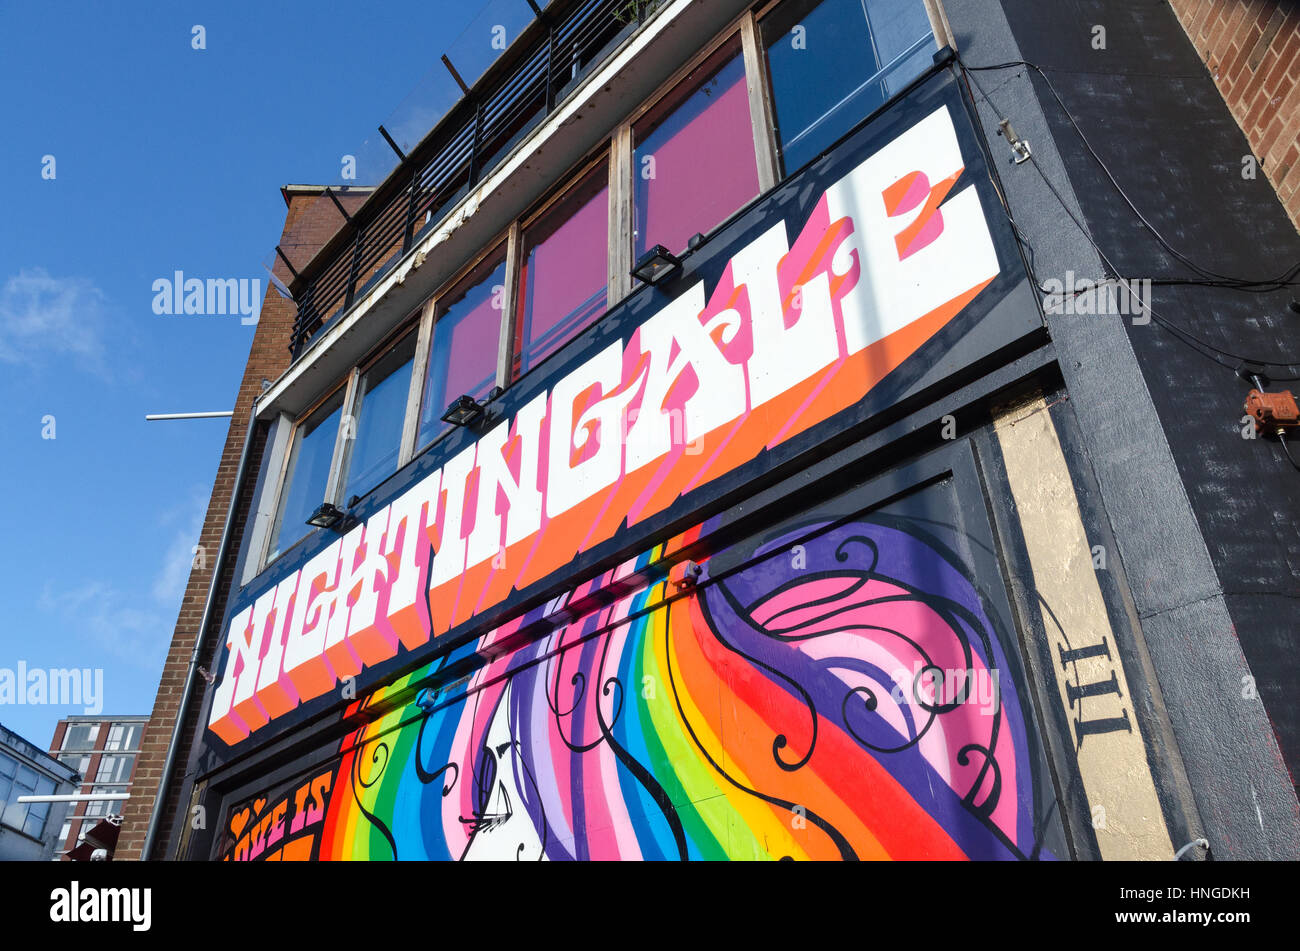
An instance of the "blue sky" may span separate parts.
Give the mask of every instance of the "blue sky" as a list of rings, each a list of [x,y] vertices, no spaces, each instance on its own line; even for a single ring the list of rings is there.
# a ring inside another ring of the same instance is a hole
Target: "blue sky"
[[[8,508],[0,536],[0,668],[101,668],[105,714],[149,713],[174,625],[228,421],[145,422],[145,413],[226,410],[233,402],[254,330],[235,316],[158,317],[152,311],[152,283],[181,269],[191,277],[266,279],[262,266],[279,238],[285,209],[278,187],[337,179],[342,162],[398,107],[443,82],[438,56],[460,38],[460,49],[482,50],[480,0],[371,5],[310,2],[27,2],[0,5],[0,174],[10,183],[0,214],[0,494]],[[0,722],[43,747],[60,717],[83,712],[80,707],[0,705]],[[509,5],[509,39],[528,12],[523,0],[497,0]],[[191,48],[195,24],[205,27],[206,50]],[[54,180],[41,178],[45,155],[54,155]]]

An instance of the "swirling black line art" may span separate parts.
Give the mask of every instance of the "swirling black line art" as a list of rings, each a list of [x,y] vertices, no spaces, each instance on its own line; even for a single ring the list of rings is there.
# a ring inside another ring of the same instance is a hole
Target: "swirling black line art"
[[[992,606],[990,597],[974,575],[943,540],[921,526],[935,526],[958,537],[997,562],[1001,559],[1000,553],[969,532],[943,521],[915,516],[905,518],[877,513],[870,520],[885,527],[905,533],[930,547],[942,556],[974,590],[1000,643],[1016,644],[1016,635]],[[1035,811],[1042,817],[1034,826],[1032,848],[1027,855],[1007,839],[1000,828],[989,820],[983,820],[991,832],[999,837],[1022,858],[1038,859],[1042,851],[1052,815],[1057,811],[1060,801],[1054,790],[1054,783],[1045,770],[1045,745],[1036,729],[1028,728],[1025,733],[1028,757],[1034,777]],[[1027,683],[1027,675],[1017,654],[1011,652],[1007,656],[1012,683]],[[1068,650],[1071,646],[1067,635],[1042,595],[1035,589],[1034,597],[1055,623]],[[1061,794],[1067,798],[1074,790],[1082,785],[1081,776],[1076,767],[1068,784]],[[1034,713],[1025,706],[1027,699],[1017,696],[1021,716],[1026,725],[1034,722]],[[997,698],[1001,709],[1001,691]]]
[[[539,840],[540,846],[537,861],[541,861],[546,856],[549,843],[549,823],[542,805],[540,787],[527,763],[520,745],[517,740],[512,742],[515,753],[514,762],[522,771],[535,798],[537,812],[542,822],[542,827],[539,831]],[[516,769],[516,786],[521,790],[521,797],[527,789],[519,784],[519,775]],[[522,854],[526,844],[521,842],[516,855],[517,861]]]
[[[387,743],[381,741],[373,740],[368,742],[364,741],[355,751],[352,766],[350,787],[357,806],[362,815],[380,832],[391,848],[394,860],[398,859],[398,847],[393,833],[380,818],[365,807],[360,794],[360,789],[369,789],[379,781],[388,763],[390,752]],[[378,763],[378,767],[368,780],[361,777],[361,764],[366,746],[372,744],[371,765]]]
[[[963,766],[969,765],[971,751],[979,753],[992,771],[993,778],[992,787],[983,803],[976,803],[975,798],[981,787],[980,783],[974,785],[962,801],[975,812],[990,817],[995,809],[1001,793],[1001,768],[987,747],[972,743],[960,748],[957,755],[957,762]],[[984,770],[979,775],[983,778]]]
[[[876,580],[902,589],[906,594],[886,596],[852,604],[804,623],[808,625],[832,618],[844,611],[894,601],[919,601],[935,612],[944,622],[963,654],[964,668],[960,672],[968,683],[974,672],[974,654],[966,629],[978,632],[986,656],[992,659],[991,643],[983,625],[972,611],[952,599],[924,591],[913,585],[874,570],[878,562],[878,546],[868,537],[855,535],[839,543],[835,552],[836,561],[848,560],[847,546],[851,543],[862,543],[871,553],[871,571],[854,570],[853,574],[866,581]],[[1001,701],[998,695],[991,720],[991,733],[988,746],[989,756],[985,759],[972,784],[972,791],[983,787],[998,744],[1001,726]],[[829,630],[819,630],[809,635],[785,635],[749,622],[749,616],[742,613],[741,617],[753,629],[764,636],[791,642],[836,633]],[[928,703],[916,695],[914,682],[914,697],[921,708],[932,714],[945,714],[957,710],[962,704],[957,698],[941,703]],[[882,750],[872,744],[864,742],[863,738],[850,728],[856,741],[881,752],[896,752],[914,745],[916,741],[904,744],[896,749]],[[726,584],[720,584],[719,588],[735,610],[739,605]],[[809,573],[799,584],[819,577],[842,577],[832,573]],[[905,640],[920,653],[925,654],[916,642],[895,631],[887,631]],[[927,666],[934,667],[926,656]]]
[[[594,749],[603,741],[603,737],[586,744],[575,743],[565,732],[561,720],[573,715],[584,699],[587,681],[586,674],[581,670],[576,671],[570,679],[570,684],[575,688],[573,704],[564,712],[559,709],[560,680],[562,675],[565,655],[571,650],[577,649],[580,663],[583,650],[587,647],[587,643],[582,641],[565,647],[562,643],[564,632],[562,628],[556,636],[561,643],[560,649],[551,653],[546,662],[548,673],[544,689],[547,705],[553,716],[557,734],[568,750],[575,753],[584,753]],[[558,660],[555,664],[555,692],[553,698],[550,692],[550,683],[549,670],[553,663]]]
[[[417,777],[422,783],[428,785],[450,771],[452,776],[444,785],[442,791],[442,798],[449,796],[459,777],[460,768],[458,764],[450,761],[435,771],[428,771],[424,765],[423,743],[425,731],[431,717],[431,711],[426,710],[422,717],[415,746],[414,765]]]
[[[474,836],[481,830],[490,830],[510,818],[512,811],[508,795],[503,788],[505,813],[488,813],[488,807],[498,784],[497,775],[498,771],[497,758],[488,743],[485,732],[484,740],[477,751],[471,774],[471,815],[457,817],[462,825],[466,826],[472,842]]]
[[[713,769],[734,787],[767,803],[781,807],[792,812],[802,809],[801,815],[825,833],[838,850],[842,859],[856,861],[858,856],[844,835],[829,822],[811,809],[761,792],[742,783],[728,773],[712,756],[700,740],[684,708],[678,691],[672,663],[671,624],[667,624],[664,631],[666,667],[669,683],[680,720],[697,749]],[[716,632],[717,626],[708,608],[706,599],[700,598],[698,602],[710,632]],[[722,640],[714,633],[715,639]]]
[[[613,736],[612,726],[617,721],[623,705],[624,688],[616,676],[611,676],[605,683],[603,691],[607,694],[612,684],[618,688],[619,703],[610,722],[606,723],[598,701],[594,713],[602,736],[618,759],[649,794],[670,826],[677,847],[679,860],[686,861],[689,855],[684,827],[674,805],[662,786],[645,767],[632,756]],[[602,677],[611,639],[610,634],[605,634],[605,643],[598,674]]]
[[[864,686],[858,686],[848,690],[841,704],[841,712],[845,730],[859,745],[879,753],[888,754],[899,753],[918,745],[937,721],[938,713],[935,709],[922,703],[917,704],[927,715],[924,724],[918,727],[913,723],[914,735],[897,746],[882,746],[869,740],[856,730],[849,716],[849,702],[855,695],[864,691],[870,695],[870,701],[867,705],[869,712],[876,712],[878,700],[870,689]],[[918,673],[918,677],[928,669],[936,669],[925,654],[921,652],[926,664]],[[845,628],[845,630],[880,630],[886,633],[898,633],[879,627]],[[915,677],[912,689],[915,694]],[[911,640],[899,634],[903,640]]]
[[[998,554],[976,538],[952,525],[930,519],[874,513],[865,521],[902,534],[927,546],[939,555],[973,590],[993,630],[989,631],[974,614],[955,602],[917,591],[924,602],[939,612],[952,628],[951,617],[944,607],[951,607],[964,618],[976,634],[988,660],[990,675],[996,675],[999,669],[994,663],[993,634],[1002,642],[1015,644],[1015,639],[1000,621],[1000,615],[992,608],[989,597],[969,568],[943,540],[922,528],[921,524],[936,525],[961,537],[993,558]],[[1042,849],[1042,837],[1046,828],[1045,822],[1035,830],[1034,846],[1029,856],[990,818],[996,803],[990,798],[986,803],[991,815],[972,810],[985,828],[1020,858],[1037,857]],[[967,796],[972,798],[983,785],[989,768],[999,769],[995,753],[1001,733],[1002,695],[999,689],[995,694],[996,705],[992,719],[991,734],[983,766]],[[1035,730],[1031,728],[1026,731],[1030,762],[1037,778],[1042,779],[1041,742]],[[1021,706],[1021,716],[1026,724],[1033,723],[1033,716]],[[1036,794],[1051,786],[1040,781],[1034,783]],[[894,581],[910,591],[915,589],[905,583]],[[999,776],[996,786],[1000,795],[1001,785]]]
[[[864,576],[852,578],[852,584],[847,588],[819,597],[802,600],[797,604],[782,609],[771,616],[767,623],[771,626],[782,629],[776,622],[789,614],[805,614],[808,609],[841,601],[851,596],[863,588],[870,579]],[[809,577],[815,576],[817,572],[808,572],[779,585],[771,591],[765,593],[746,606],[746,613],[753,614],[760,606],[781,596],[786,590],[804,586]],[[822,618],[812,618],[813,623]],[[849,577],[840,573],[838,577]]]
[[[521,710],[514,702],[513,689],[508,687],[498,700],[498,708],[510,698],[511,703],[507,705],[507,730],[511,740],[512,759],[511,764],[515,787],[518,791],[525,815],[531,815],[533,811],[540,818],[541,828],[537,829],[539,844],[538,862],[546,857],[550,843],[550,823],[546,813],[540,786],[526,756],[523,745],[518,738],[522,732],[520,720]],[[526,843],[521,843],[516,855],[517,861],[522,855]]]
[[[746,610],[742,608],[730,585],[721,580],[716,586],[737,619],[764,638],[790,643],[841,633],[860,633],[865,630],[878,630],[906,641],[925,663],[913,679],[912,692],[916,707],[926,713],[927,719],[915,736],[898,745],[884,747],[867,739],[855,726],[851,714],[853,697],[865,695],[861,689],[851,690],[842,698],[840,711],[846,729],[857,743],[880,754],[898,753],[917,745],[939,716],[957,711],[967,700],[976,671],[972,632],[989,660],[990,676],[996,669],[989,631],[973,611],[951,598],[931,593],[880,570],[880,547],[874,539],[857,532],[835,544],[834,559],[845,564],[854,556],[851,547],[859,544],[866,552],[865,567],[856,566],[851,570],[800,571],[799,576],[753,600]],[[944,674],[917,642],[901,633],[873,625],[847,624],[824,627],[841,614],[891,602],[920,602],[940,618],[962,655],[958,668],[952,672],[956,693],[936,689],[928,700],[917,687],[928,670]],[[995,759],[1002,728],[1000,691],[994,695],[988,745],[964,800],[985,826],[993,827],[989,818],[1002,791],[1000,777],[995,774],[991,789],[978,809],[972,804],[988,783],[990,770],[1000,769]],[[762,606],[788,591],[818,579],[849,582],[835,593],[780,610],[759,625],[753,617]],[[854,598],[873,580],[904,592],[860,600]],[[780,624],[798,611],[799,625],[783,631]],[[809,617],[808,607],[827,609]],[[761,559],[775,557],[775,551],[757,556]],[[888,526],[910,536],[904,527]],[[870,525],[875,519],[867,518],[864,523]],[[1000,839],[1006,835],[997,829]]]
[[[834,556],[837,561],[844,563],[848,561],[850,557],[846,549],[852,544],[861,544],[868,548],[871,553],[870,563],[864,568],[857,569],[869,576],[874,572],[879,562],[879,547],[875,540],[868,536],[855,534],[843,540],[836,548]]]
[[[819,722],[816,706],[811,694],[802,684],[779,669],[752,656],[727,639],[709,615],[709,627],[718,643],[726,649],[783,681],[801,697],[810,719],[810,735],[804,755],[792,763],[781,756],[781,750],[790,745],[786,733],[777,733],[772,744],[772,755],[778,766],[788,772],[797,771],[807,764],[814,754],[818,738]],[[764,630],[752,620],[751,616],[744,611],[738,600],[725,584],[718,584],[718,588],[729,603],[735,616],[757,633],[764,635]],[[708,615],[705,598],[699,598],[698,602]]]

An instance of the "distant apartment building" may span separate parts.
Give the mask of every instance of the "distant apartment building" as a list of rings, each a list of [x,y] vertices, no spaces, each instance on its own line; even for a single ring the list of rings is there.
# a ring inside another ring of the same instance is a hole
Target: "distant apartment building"
[[[74,792],[77,772],[57,758],[44,752],[17,734],[0,726],[0,861],[27,860],[32,861],[47,860],[53,857],[62,839],[56,838],[69,808],[67,803],[22,803],[17,800],[24,796],[68,795]]]
[[[58,853],[65,854],[77,848],[101,820],[121,815],[129,793],[148,716],[105,717],[101,716],[76,716],[59,720],[48,754],[78,773],[80,780],[76,793],[103,795],[121,794],[122,798],[73,803],[62,823],[57,840]]]

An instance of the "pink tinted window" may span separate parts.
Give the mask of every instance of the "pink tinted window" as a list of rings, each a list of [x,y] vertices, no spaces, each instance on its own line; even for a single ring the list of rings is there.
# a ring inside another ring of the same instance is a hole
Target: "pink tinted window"
[[[694,234],[708,232],[756,195],[759,189],[754,144],[742,56],[730,43],[691,73],[634,128],[635,229],[634,250],[636,258],[658,243],[675,252],[683,251]]]
[[[444,432],[449,426],[440,419],[452,401],[465,394],[482,401],[495,384],[505,277],[504,247],[490,256],[439,302],[433,330],[432,343],[422,403],[418,442],[422,447]]]
[[[607,171],[603,166],[591,172],[523,233],[523,255],[521,263],[519,304],[516,318],[515,375],[526,372],[603,313],[607,303],[608,247],[608,204]]]

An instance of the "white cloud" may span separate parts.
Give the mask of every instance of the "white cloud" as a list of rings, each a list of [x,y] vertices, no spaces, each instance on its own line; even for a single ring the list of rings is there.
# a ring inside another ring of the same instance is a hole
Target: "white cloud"
[[[111,584],[95,580],[57,590],[50,584],[46,585],[39,602],[42,608],[62,619],[69,629],[111,655],[144,669],[159,669],[175,620],[174,611],[168,620],[168,613],[151,604],[141,605],[139,601]],[[72,664],[83,665],[81,661],[73,660]]]
[[[108,653],[145,669],[160,669],[175,626],[194,559],[193,548],[198,542],[208,501],[205,488],[197,485],[192,487],[184,501],[162,512],[157,521],[164,534],[170,528],[171,539],[163,553],[151,582],[145,582],[134,590],[93,578],[59,590],[47,584],[39,600],[42,609],[63,619],[70,629],[78,631]]]
[[[176,526],[170,543],[164,555],[162,565],[151,586],[151,593],[155,601],[163,606],[172,605],[179,609],[192,567],[197,557],[194,548],[198,545],[208,504],[208,490],[201,486],[194,486],[185,502],[163,513],[160,522],[164,527]],[[204,553],[206,557],[216,553]]]
[[[0,362],[19,364],[41,363],[48,358],[71,357],[102,372],[104,365],[105,296],[90,279],[75,277],[53,277],[43,268],[21,269],[18,274],[7,278],[0,288]]]

